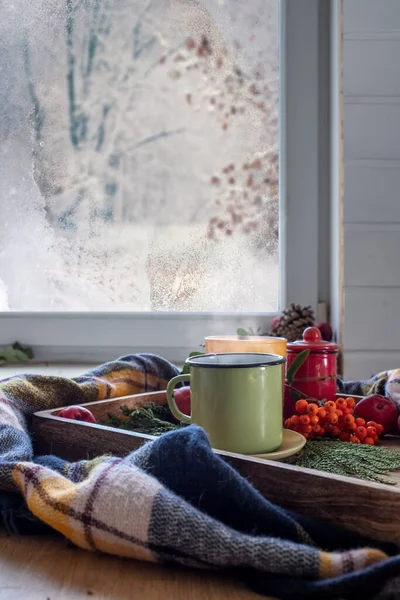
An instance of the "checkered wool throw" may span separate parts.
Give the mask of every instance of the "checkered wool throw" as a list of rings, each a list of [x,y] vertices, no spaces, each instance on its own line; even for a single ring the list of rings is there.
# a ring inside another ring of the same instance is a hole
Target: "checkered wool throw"
[[[0,511],[8,532],[30,533],[53,529],[81,548],[147,561],[173,563],[207,569],[236,569],[256,591],[283,599],[318,598],[400,598],[400,561],[395,548],[370,544],[356,535],[287,512],[267,501],[245,480],[211,450],[207,437],[201,428],[194,426],[165,434],[124,458],[105,456],[88,461],[69,463],[53,456],[35,457],[29,432],[29,418],[35,411],[165,388],[169,379],[177,374],[177,369],[164,359],[152,355],[140,354],[121,358],[74,380],[36,375],[17,376],[0,382]]]

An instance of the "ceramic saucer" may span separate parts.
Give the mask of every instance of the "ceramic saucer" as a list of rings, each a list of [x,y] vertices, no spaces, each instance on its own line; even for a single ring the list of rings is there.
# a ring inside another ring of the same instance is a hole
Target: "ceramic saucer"
[[[281,446],[276,450],[272,452],[261,454],[257,454],[251,455],[257,458],[260,458],[270,460],[281,460],[289,457],[297,453],[302,449],[306,442],[306,438],[301,434],[291,430],[283,429],[283,438]]]

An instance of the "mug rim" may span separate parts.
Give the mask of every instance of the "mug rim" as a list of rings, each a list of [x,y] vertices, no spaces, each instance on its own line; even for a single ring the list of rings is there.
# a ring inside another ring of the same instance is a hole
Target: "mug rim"
[[[264,341],[269,340],[267,341],[275,340],[279,342],[288,342],[287,338],[272,336],[251,335],[247,336],[231,335],[222,336],[209,336],[205,337],[205,341],[236,341],[245,342]]]
[[[203,354],[187,358],[185,364],[191,367],[216,368],[228,368],[232,369],[239,368],[245,368],[266,367],[280,365],[286,363],[286,358],[276,354],[268,353],[259,353],[254,352],[250,353],[211,353]],[[219,357],[227,356],[234,357],[244,357],[248,359],[253,356],[259,358],[258,362],[255,358],[254,362],[233,363],[211,363],[204,359],[212,357]]]

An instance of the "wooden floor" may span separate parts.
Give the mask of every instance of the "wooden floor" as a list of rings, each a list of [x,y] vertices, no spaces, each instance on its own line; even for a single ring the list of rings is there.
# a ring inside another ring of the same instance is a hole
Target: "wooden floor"
[[[90,553],[82,550],[68,547],[65,540],[39,537],[7,537],[0,532],[0,600],[78,600],[82,599],[153,600],[227,600],[256,600],[261,597],[250,592],[238,581],[219,575],[185,569],[168,568],[155,565]]]

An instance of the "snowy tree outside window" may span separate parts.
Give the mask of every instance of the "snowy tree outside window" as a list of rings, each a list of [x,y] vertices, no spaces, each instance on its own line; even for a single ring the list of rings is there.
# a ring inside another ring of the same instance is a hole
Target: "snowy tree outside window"
[[[0,311],[275,311],[278,307],[278,0],[34,0],[9,0],[0,5],[0,193],[2,212],[0,223]]]

